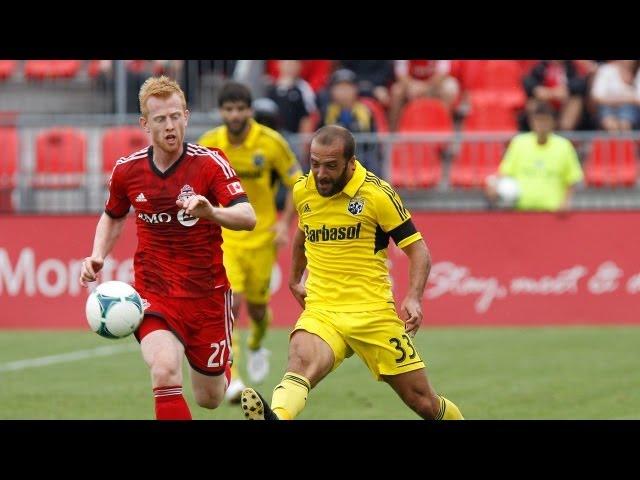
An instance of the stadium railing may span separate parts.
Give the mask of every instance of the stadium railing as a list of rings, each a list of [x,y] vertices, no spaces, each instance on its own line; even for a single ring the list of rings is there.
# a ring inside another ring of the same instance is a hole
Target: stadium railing
[[[102,137],[114,126],[137,126],[138,115],[106,115],[23,115],[12,122],[18,133],[18,168],[4,169],[0,166],[0,185],[4,185],[0,213],[93,213],[102,211],[106,195]],[[444,134],[422,133],[400,134],[396,133],[356,134],[358,158],[370,169],[393,185],[400,192],[408,207],[432,210],[487,210],[489,206],[481,189],[486,175],[495,171],[513,132],[456,132]],[[585,172],[585,182],[579,186],[573,205],[573,209],[640,209],[640,197],[638,187],[638,148],[640,144],[640,132],[612,135],[599,132],[558,132],[574,143]],[[37,136],[53,126],[72,127],[86,137],[85,168],[82,180],[76,188],[60,189],[32,188],[37,164]],[[220,120],[215,114],[194,113],[191,117],[186,140],[193,142],[205,131],[218,124]],[[304,170],[308,170],[309,135],[288,135],[288,139]],[[0,164],[12,152],[5,152],[5,145],[0,144]]]

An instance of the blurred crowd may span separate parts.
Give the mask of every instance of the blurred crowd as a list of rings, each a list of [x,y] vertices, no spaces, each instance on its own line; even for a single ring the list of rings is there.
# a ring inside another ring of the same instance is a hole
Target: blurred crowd
[[[591,60],[322,60],[271,60],[266,62],[265,81],[269,84],[267,96],[278,106],[278,121],[281,129],[295,133],[306,133],[325,123],[341,123],[355,132],[384,131],[401,131],[402,111],[408,103],[417,98],[432,98],[441,102],[454,124],[464,126],[465,120],[477,110],[488,109],[503,118],[500,129],[509,130],[511,126],[523,131],[529,130],[528,119],[536,99],[548,102],[553,108],[558,128],[562,131],[587,130],[627,131],[640,128],[640,84],[638,74],[638,60],[595,61]],[[494,130],[489,119],[486,130]]]

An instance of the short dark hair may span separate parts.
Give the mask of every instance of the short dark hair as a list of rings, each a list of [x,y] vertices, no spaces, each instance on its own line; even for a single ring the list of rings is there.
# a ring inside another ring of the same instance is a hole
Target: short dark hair
[[[222,107],[225,102],[243,102],[250,108],[252,104],[252,97],[250,89],[245,85],[241,83],[233,81],[228,81],[221,88],[218,95],[218,106]]]
[[[343,156],[348,161],[355,155],[355,139],[352,133],[347,129],[338,125],[326,125],[317,130],[312,137],[312,142],[315,141],[322,145],[332,145],[335,141],[337,139],[341,140],[343,147]]]
[[[537,101],[532,111],[533,116],[534,115],[545,115],[554,116],[554,111],[550,104],[546,102],[542,101]]]

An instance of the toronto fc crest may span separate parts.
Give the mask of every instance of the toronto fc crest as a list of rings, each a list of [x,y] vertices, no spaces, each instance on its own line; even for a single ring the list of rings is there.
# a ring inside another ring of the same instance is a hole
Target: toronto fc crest
[[[177,212],[177,219],[182,226],[190,227],[196,224],[200,219],[191,215],[187,213],[184,208]],[[189,184],[183,186],[180,193],[177,198],[182,201],[185,201],[192,196],[198,195]]]
[[[181,189],[181,191],[177,198],[178,200],[182,200],[183,201],[187,199],[192,196],[196,195],[196,194],[193,189],[190,185],[186,184]]]

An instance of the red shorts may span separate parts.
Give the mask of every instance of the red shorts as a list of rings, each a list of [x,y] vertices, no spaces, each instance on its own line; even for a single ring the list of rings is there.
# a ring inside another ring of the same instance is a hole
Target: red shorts
[[[231,309],[232,301],[231,289],[220,288],[215,290],[212,296],[200,298],[169,298],[146,292],[140,291],[145,310],[144,319],[134,334],[139,343],[150,332],[158,330],[168,330],[174,333],[185,349],[185,354],[189,363],[193,369],[205,375],[215,376],[223,373],[230,359],[233,318]]]

